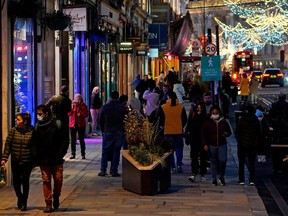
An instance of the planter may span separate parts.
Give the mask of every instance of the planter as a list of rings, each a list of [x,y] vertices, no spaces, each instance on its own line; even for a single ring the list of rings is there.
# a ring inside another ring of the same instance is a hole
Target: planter
[[[163,157],[165,161],[166,165],[164,166],[161,165],[160,162],[155,162],[149,166],[142,166],[129,154],[129,150],[121,150],[122,158],[122,187],[127,190],[142,195],[154,195],[160,192],[167,191],[171,186],[170,156],[171,153],[165,153]]]

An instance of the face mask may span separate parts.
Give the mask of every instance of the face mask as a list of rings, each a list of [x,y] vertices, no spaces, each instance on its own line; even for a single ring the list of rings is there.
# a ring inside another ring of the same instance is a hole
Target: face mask
[[[211,115],[211,118],[215,120],[219,119],[220,115],[219,117],[219,113],[218,115]]]
[[[38,114],[37,118],[39,121],[43,121],[44,117],[43,119],[43,116],[39,116]]]
[[[258,117],[258,120],[261,121],[262,121],[263,117]]]

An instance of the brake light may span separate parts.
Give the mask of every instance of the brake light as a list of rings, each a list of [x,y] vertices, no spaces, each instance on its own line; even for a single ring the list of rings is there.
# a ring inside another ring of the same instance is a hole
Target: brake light
[[[235,72],[232,76],[233,79],[237,79],[237,74]]]
[[[263,74],[264,77],[269,77],[271,75],[269,74]]]
[[[279,77],[283,77],[283,74],[281,73],[276,75]]]

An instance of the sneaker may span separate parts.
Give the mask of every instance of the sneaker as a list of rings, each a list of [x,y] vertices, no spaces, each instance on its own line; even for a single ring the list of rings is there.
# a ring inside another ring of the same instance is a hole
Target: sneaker
[[[97,175],[103,177],[107,175],[107,173],[106,172],[102,172],[102,171]]]
[[[71,156],[70,159],[75,159],[75,156]]]
[[[240,180],[239,185],[244,185],[245,183],[241,181]]]
[[[54,212],[53,211],[52,205],[48,205],[44,208],[43,212],[46,213]]]
[[[203,177],[205,176],[201,176],[200,178],[200,182],[205,182],[207,180]]]
[[[218,184],[217,185],[217,180],[213,180],[212,184],[214,185],[212,186],[217,186]]]
[[[86,157],[84,156],[82,156],[82,159],[86,159]]]
[[[176,173],[177,172],[176,168],[172,168],[171,170],[171,174]]]
[[[188,180],[194,183],[196,183],[196,179],[195,175],[193,175],[189,177]]]
[[[118,173],[112,173],[112,177],[120,177],[120,174]]]
[[[249,185],[251,186],[255,186],[254,182],[250,182]]]
[[[225,186],[226,184],[225,179],[222,177],[219,178],[219,183],[221,186]]]
[[[94,132],[90,135],[95,136],[100,136],[100,134]]]

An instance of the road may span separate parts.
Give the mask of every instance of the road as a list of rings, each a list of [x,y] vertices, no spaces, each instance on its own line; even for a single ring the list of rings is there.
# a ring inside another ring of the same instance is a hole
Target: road
[[[271,149],[271,153],[267,159],[266,163],[256,163],[256,180],[255,184],[266,208],[268,214],[272,216],[284,216],[288,215],[288,163],[286,166],[284,172],[280,173],[272,171],[272,161],[271,157],[272,153]],[[258,96],[270,102],[276,101],[280,92],[286,93],[288,100],[288,87],[280,87],[276,85],[272,85],[264,88],[259,87]],[[231,114],[231,113],[238,109],[238,107],[233,106],[230,111],[230,120],[232,127],[235,127],[235,115]]]

